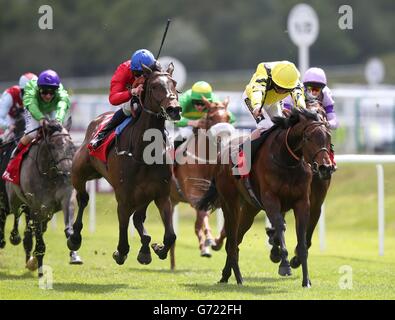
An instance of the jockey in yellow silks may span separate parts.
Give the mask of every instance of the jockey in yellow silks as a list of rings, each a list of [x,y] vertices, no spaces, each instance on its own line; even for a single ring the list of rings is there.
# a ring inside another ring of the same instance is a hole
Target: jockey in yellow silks
[[[306,108],[303,85],[300,80],[300,73],[294,64],[288,61],[277,61],[275,62],[263,62],[258,65],[256,71],[247,86],[243,95],[243,99],[254,118],[257,122],[257,128],[261,131],[267,130],[273,125],[272,118],[278,116],[283,116],[281,101],[290,94],[297,108]]]

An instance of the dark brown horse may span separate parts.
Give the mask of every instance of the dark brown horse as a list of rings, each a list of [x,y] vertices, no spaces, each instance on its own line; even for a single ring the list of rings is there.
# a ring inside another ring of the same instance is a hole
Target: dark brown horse
[[[213,176],[214,165],[217,161],[217,154],[221,145],[225,141],[218,141],[226,135],[230,136],[234,129],[229,123],[230,119],[230,115],[227,109],[229,101],[228,99],[222,102],[211,102],[203,98],[208,113],[200,121],[200,129],[194,127],[192,139],[189,139],[177,149],[177,155],[173,173],[174,177],[171,188],[171,199],[174,206],[181,202],[189,203],[196,210],[195,233],[198,239],[200,252],[202,257],[211,257],[210,246],[215,245],[209,222],[209,212],[196,209],[197,202],[202,198],[207,191]]]
[[[15,119],[14,129],[8,132],[7,137],[1,142],[0,147],[0,176],[2,176],[6,169],[12,153],[16,146],[18,141],[23,134],[25,127],[25,122],[23,109],[19,109]],[[4,248],[6,244],[4,231],[5,231],[6,216],[10,214],[10,210],[6,191],[5,182],[4,180],[0,178],[0,249]],[[19,220],[19,215],[15,214],[14,217],[14,222],[12,230],[10,236],[10,242],[14,245],[18,245],[22,240],[18,230]]]
[[[327,174],[324,176],[320,175],[320,171],[314,169],[311,186],[310,195],[310,216],[306,234],[307,249],[311,248],[313,233],[321,215],[321,209],[326,197],[331,181],[331,175]],[[267,228],[266,231],[269,237],[269,242],[272,246],[270,257],[273,263],[277,263],[281,261],[279,243],[278,239],[274,238],[275,232],[274,228]],[[316,100],[307,100],[306,103],[307,109],[317,112],[318,115],[321,121],[326,121],[326,113],[320,102]],[[295,256],[291,259],[290,264],[292,268],[298,268],[301,263],[298,257],[295,248]],[[285,212],[283,214],[285,217]]]
[[[288,260],[288,254],[285,243],[285,221],[282,213],[293,209],[296,221],[297,244],[296,253],[302,265],[303,273],[302,287],[311,287],[308,271],[307,260],[308,253],[306,239],[306,231],[309,223],[310,207],[309,198],[313,171],[318,170],[322,176],[330,175],[333,169],[329,156],[329,151],[331,138],[325,123],[319,120],[317,114],[304,109],[302,110],[294,109],[289,118],[279,118],[273,119],[277,126],[257,152],[250,174],[251,186],[259,205],[253,200],[247,190],[243,179],[236,179],[232,173],[232,165],[226,164],[218,166],[211,188],[199,203],[199,209],[207,209],[219,200],[224,213],[225,221],[227,258],[220,282],[227,282],[233,269],[238,285],[243,282],[238,262],[238,248],[245,234],[250,228],[256,215],[263,208],[275,230],[275,236],[279,241],[281,261],[279,271],[281,275],[290,274],[290,264]]]
[[[143,65],[145,81],[142,97],[142,113],[135,123],[125,128],[119,139],[108,153],[107,165],[89,155],[87,147],[98,127],[102,122],[106,114],[100,116],[90,123],[83,143],[77,152],[73,160],[72,175],[72,182],[77,192],[77,200],[79,208],[78,214],[73,227],[74,232],[68,241],[69,248],[79,248],[82,240],[81,236],[83,212],[88,203],[89,197],[86,191],[86,181],[103,177],[113,186],[118,205],[119,237],[118,245],[113,257],[117,264],[123,264],[129,251],[128,232],[129,218],[134,213],[133,220],[141,238],[142,245],[138,258],[139,263],[147,264],[151,262],[151,258],[149,245],[151,238],[146,232],[143,225],[147,208],[150,202],[154,201],[160,212],[165,228],[164,245],[154,244],[153,249],[160,259],[165,259],[169,250],[176,238],[172,223],[172,210],[170,195],[171,167],[164,159],[164,132],[166,119],[180,120],[180,108],[177,97],[176,84],[172,77],[174,67],[171,63],[166,72],[161,71],[160,66],[156,65],[153,70]],[[155,157],[160,161],[152,161],[151,146],[155,147]],[[154,136],[154,142],[149,141]]]
[[[318,171],[315,171],[313,175],[310,193],[310,216],[306,234],[307,247],[310,248],[312,244],[311,240],[315,229],[321,215],[321,209],[327,194],[331,180],[331,175],[328,175],[324,178],[320,176]],[[277,263],[281,261],[279,242],[279,240],[274,237],[275,233],[275,229],[272,227],[266,228],[266,232],[269,237],[269,243],[272,247],[270,254],[270,258],[272,262]],[[312,110],[317,112],[322,121],[326,121],[326,113],[318,101],[306,101],[306,105],[309,110]],[[219,237],[215,239],[216,245],[216,249],[220,249],[226,236],[224,227]],[[296,268],[300,266],[300,261],[296,255],[290,260],[291,268]],[[285,217],[285,212],[282,212],[283,216]]]

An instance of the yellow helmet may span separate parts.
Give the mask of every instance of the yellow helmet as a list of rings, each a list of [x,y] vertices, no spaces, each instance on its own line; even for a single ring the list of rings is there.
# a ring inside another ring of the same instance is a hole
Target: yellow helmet
[[[278,86],[285,89],[294,89],[297,85],[300,78],[300,74],[298,70],[294,64],[288,61],[282,61],[275,64],[271,71],[272,81]]]
[[[193,100],[201,100],[203,96],[211,102],[212,100],[212,88],[210,84],[204,81],[198,81],[192,86],[192,90],[191,97]]]

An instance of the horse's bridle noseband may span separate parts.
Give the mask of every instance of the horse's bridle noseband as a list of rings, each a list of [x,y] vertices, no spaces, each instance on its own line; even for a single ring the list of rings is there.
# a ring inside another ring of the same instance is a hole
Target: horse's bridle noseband
[[[166,120],[172,120],[166,111],[166,106],[163,106],[163,102],[166,101],[170,101],[178,98],[176,94],[172,92],[168,92],[166,96],[162,100],[158,101],[154,99],[153,100],[158,104],[160,108],[160,112],[155,112],[149,109],[145,108],[143,102],[139,96],[141,106],[143,111],[158,118],[162,118]],[[155,73],[159,76],[166,76],[172,80],[174,81],[170,74],[166,72],[157,72]],[[150,86],[147,90],[147,95],[146,99],[150,99],[152,96],[152,90],[153,90]],[[148,79],[145,81],[149,81]]]
[[[288,142],[288,137],[292,127],[289,127],[287,130],[285,140],[286,147],[291,156],[298,162],[302,160],[302,157],[297,156],[295,153],[303,148],[304,144],[311,138],[307,136],[306,132],[308,128],[313,127],[313,128],[310,133],[310,134],[316,130],[318,128],[322,126],[326,127],[325,123],[321,121],[316,121],[306,126],[303,131],[303,137],[302,141],[298,147],[293,150],[292,149],[289,145]],[[321,147],[314,155],[312,158],[312,164],[310,164],[311,167],[313,171],[313,173],[317,173],[318,171],[318,166],[316,162],[315,161],[316,157],[322,152],[326,152],[329,156],[330,154],[329,150],[325,147]],[[327,130],[325,130],[327,134],[331,135],[330,134]]]
[[[50,157],[50,162],[51,160],[52,164],[47,172],[42,172],[39,167],[38,162],[38,155],[39,153],[37,151],[36,160],[36,165],[39,173],[46,176],[49,176],[50,171],[55,168],[56,174],[55,176],[69,176],[71,172],[63,172],[65,171],[59,169],[58,166],[62,161],[68,160],[72,161],[73,157],[66,156],[60,159],[56,160],[54,156],[49,147],[50,141],[52,137],[58,137],[65,136],[70,137],[70,133],[60,133],[53,136],[46,135],[44,131],[43,132],[43,138],[44,144]]]

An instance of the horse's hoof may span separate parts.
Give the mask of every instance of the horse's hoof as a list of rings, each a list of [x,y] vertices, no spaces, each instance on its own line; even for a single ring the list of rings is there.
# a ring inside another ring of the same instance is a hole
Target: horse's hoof
[[[31,256],[27,262],[26,264],[26,268],[31,271],[34,271],[38,269],[38,261],[36,257]]]
[[[270,253],[270,259],[273,263],[277,263],[281,261],[281,258],[280,251],[279,247],[275,246],[273,246]]]
[[[68,262],[72,265],[82,265],[83,263],[83,262],[80,256],[79,256],[77,251],[71,251],[70,254],[70,262]]]
[[[113,258],[118,265],[123,265],[127,258],[127,255],[121,256],[123,255],[120,255],[118,251],[115,251],[113,254]]]
[[[281,266],[280,264],[279,268],[278,273],[280,276],[291,276],[292,274],[291,267],[288,265]]]
[[[76,251],[80,249],[82,240],[81,236],[76,237],[72,235],[68,238],[67,243],[68,249],[71,251]]]
[[[301,264],[301,263],[298,257],[296,256],[295,256],[291,259],[290,264],[293,269],[294,269],[298,268]]]
[[[15,246],[20,244],[22,239],[21,238],[19,234],[20,233],[15,233],[11,232],[10,239],[11,244]]]
[[[204,247],[201,251],[201,257],[207,257],[209,258],[213,255],[210,252],[210,251],[209,247]]]
[[[302,287],[305,288],[311,288],[311,281],[308,279],[307,281],[302,283]]]
[[[152,257],[150,252],[148,253],[143,253],[140,251],[137,257],[137,261],[141,264],[143,265],[147,265],[151,263],[152,261]]]
[[[211,247],[214,251],[218,251],[222,248],[223,244],[223,241],[219,241],[219,239],[215,239],[215,241],[213,242],[215,242]]]
[[[215,241],[213,241],[215,240],[211,238],[207,238],[204,243],[205,248],[206,247],[210,247],[216,245]]]
[[[164,250],[164,246],[163,244],[159,244],[155,243],[151,245],[151,247],[161,260],[163,260],[167,258],[167,251]]]
[[[0,249],[3,249],[5,247],[6,243],[7,242],[3,239],[1,240],[0,241]]]

